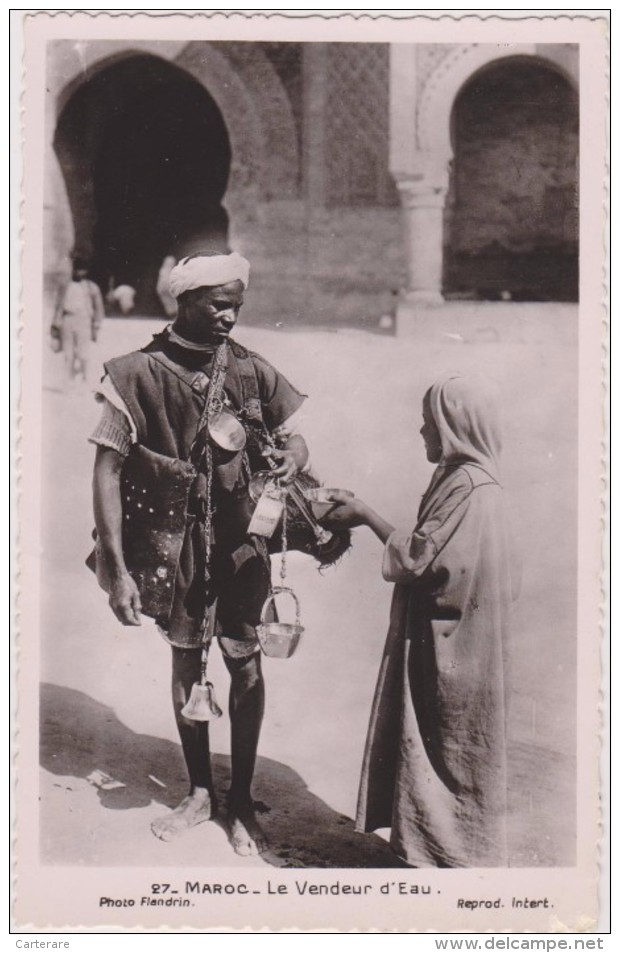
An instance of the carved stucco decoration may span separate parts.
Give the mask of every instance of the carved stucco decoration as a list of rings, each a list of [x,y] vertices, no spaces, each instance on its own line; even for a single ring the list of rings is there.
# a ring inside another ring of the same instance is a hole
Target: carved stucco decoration
[[[458,45],[456,44],[438,44],[424,43],[417,46],[417,68],[416,87],[418,99],[425,84],[433,71],[437,69],[440,64]]]
[[[343,44],[328,44],[327,143],[327,159],[330,202],[334,204],[356,204],[359,200],[388,205],[396,199],[388,173],[389,126],[389,48],[387,44]]]
[[[534,44],[497,45],[493,44],[462,44],[453,48],[447,56],[442,59],[429,76],[422,90],[418,105],[417,118],[417,143],[420,151],[434,154],[446,163],[452,158],[452,146],[450,132],[450,122],[453,105],[459,91],[467,80],[482,67],[496,60],[509,56],[535,55],[536,49]]]

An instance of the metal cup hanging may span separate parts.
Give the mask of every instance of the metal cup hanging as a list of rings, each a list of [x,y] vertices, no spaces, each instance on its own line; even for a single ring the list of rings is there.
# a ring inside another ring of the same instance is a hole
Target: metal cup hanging
[[[298,598],[293,590],[285,585],[287,566],[287,510],[284,504],[282,514],[282,543],[280,573],[281,586],[273,588],[262,607],[260,623],[256,630],[259,643],[264,654],[274,658],[289,658],[294,654],[305,628],[300,624],[300,604]],[[279,594],[287,594],[293,598],[295,605],[295,621],[291,623],[276,621],[267,621],[267,615],[274,601],[275,596]],[[282,487],[283,495],[287,493],[287,488]]]
[[[261,621],[256,630],[260,646],[264,654],[273,658],[289,658],[295,653],[305,628],[300,623],[300,606],[298,598],[292,589],[288,587],[275,587],[264,603],[261,614]],[[291,623],[276,621],[266,622],[267,614],[274,597],[279,594],[289,594],[295,602],[295,622]]]
[[[208,418],[208,428],[209,436],[218,447],[230,452],[238,452],[245,447],[247,439],[246,432],[243,426],[234,414],[220,401],[213,409]]]

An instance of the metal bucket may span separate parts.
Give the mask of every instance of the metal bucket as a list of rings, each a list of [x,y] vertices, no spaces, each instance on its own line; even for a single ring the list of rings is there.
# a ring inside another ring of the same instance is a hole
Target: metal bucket
[[[287,587],[275,587],[265,601],[261,613],[261,620],[256,630],[260,646],[266,656],[274,658],[290,658],[296,650],[305,628],[300,623],[300,608],[299,601],[293,590]],[[271,622],[266,621],[267,612],[276,595],[285,593],[289,594],[294,599],[296,608],[295,623]]]

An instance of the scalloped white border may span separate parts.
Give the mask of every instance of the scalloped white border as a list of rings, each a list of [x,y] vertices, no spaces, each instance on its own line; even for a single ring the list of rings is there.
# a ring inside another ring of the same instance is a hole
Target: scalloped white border
[[[79,11],[68,15],[66,11],[33,11],[32,16],[40,23],[44,21],[49,35],[66,37],[86,32],[89,37],[105,26],[105,38],[140,36],[171,38],[171,26],[182,31],[192,19],[192,35],[187,39],[197,39],[195,25],[201,21],[208,22],[210,39],[273,39],[277,30],[278,39],[315,40],[371,40],[375,42],[388,42],[396,37],[402,43],[408,28],[416,27],[411,42],[455,42],[455,36],[462,42],[464,33],[475,34],[474,42],[492,42],[509,26],[510,42],[515,42],[525,29],[536,29],[535,42],[541,42],[541,32],[553,32],[553,42],[575,42],[575,25],[582,24],[585,35],[590,29],[595,18],[606,32],[606,11],[544,11],[552,14],[543,18],[523,16],[524,11],[502,11],[501,17],[494,15],[494,11],[484,11],[479,15],[463,11],[451,11],[449,15],[437,15],[439,11],[426,11],[421,15],[409,16],[410,11],[394,11],[395,16],[390,18],[377,11],[347,11],[343,17],[332,11],[321,11],[322,16],[315,17],[316,11],[307,12],[283,11],[288,16],[282,16],[276,11],[232,11],[223,13],[188,11],[177,15],[158,11],[148,16],[142,11],[108,11],[101,13],[94,11]],[[601,231],[605,226],[601,216],[603,209],[602,189],[606,176],[606,154],[602,136],[591,148],[598,162],[598,178],[595,184],[599,196],[595,214],[582,224],[582,248],[600,248],[593,265],[585,263],[586,255],[582,254],[582,320],[585,303],[595,302],[600,314],[595,323],[601,334],[592,332],[582,340],[580,394],[588,395],[588,402],[581,400],[580,433],[584,437],[584,426],[592,428],[592,409],[600,416],[601,401],[606,406],[600,388],[608,379],[608,362],[602,348],[606,346],[607,334],[601,330],[605,318],[602,301],[607,299],[607,289],[601,283],[601,272],[604,262]],[[589,541],[588,566],[605,573],[600,566],[600,537],[592,531],[592,525],[600,520],[600,513],[592,512],[592,501],[596,505],[596,499],[584,501],[583,494],[592,492],[602,479],[601,457],[606,455],[595,450],[601,443],[595,436],[593,454],[580,456],[580,531],[582,542]],[[604,37],[589,50],[596,60],[585,68],[582,57],[581,101],[592,104],[605,88],[605,70],[606,42]],[[32,421],[36,419],[36,409],[29,394],[25,392],[22,398],[22,415],[21,444],[26,461],[36,444],[36,438],[32,431]],[[580,599],[580,626],[592,618],[592,612],[605,612],[597,607],[599,593],[586,593],[587,605]],[[22,374],[36,374],[37,367],[31,364],[34,349],[29,348],[30,336],[22,330],[23,348]],[[597,735],[596,724],[591,717],[580,722],[580,743],[588,746]],[[593,677],[598,685],[596,664],[592,665],[592,653],[586,658],[580,651],[580,663],[586,664],[588,681],[585,690],[588,697],[592,697]],[[21,574],[28,575],[32,569],[29,558],[31,551],[25,543],[28,528],[22,524],[21,549]],[[591,798],[596,795],[597,779],[591,778],[580,804],[581,811],[592,814]],[[36,870],[31,867],[21,873],[22,878],[41,877],[39,882],[42,888],[46,876],[59,875],[58,869]],[[82,883],[92,871],[66,869],[66,885]],[[18,349],[14,344],[12,355],[11,407],[15,410],[17,397],[15,380]],[[31,243],[24,251],[30,268],[40,267],[40,250],[34,251]],[[246,922],[263,923],[264,914],[257,910],[258,918],[247,912],[234,928],[243,930]],[[30,213],[39,197],[33,185],[26,193],[26,198],[32,201],[30,209],[26,209],[26,226],[30,223]],[[11,244],[11,256],[18,259],[17,263],[13,262],[13,274],[19,274],[19,254],[14,233]],[[345,921],[339,924],[339,912],[327,914],[336,928],[351,930],[351,925]],[[570,871],[554,870],[551,875],[559,885]],[[28,630],[28,606],[22,604],[23,632]],[[52,928],[57,939],[59,929],[68,929],[73,933],[81,931],[79,927],[63,927],[59,924]],[[32,295],[24,288],[24,308],[32,308]],[[441,924],[427,924],[426,929],[440,930],[448,925],[443,915]],[[27,76],[24,104],[28,121],[30,107],[28,88]],[[13,48],[12,70],[14,79],[16,75],[15,58],[20,49],[17,43]],[[541,871],[528,871],[528,884],[538,876],[545,877]],[[30,506],[28,524],[37,526],[36,514]],[[582,194],[582,210],[586,208],[588,183],[582,182],[587,188]],[[511,879],[524,871],[505,871],[502,875]],[[22,465],[21,474],[26,489],[28,478],[27,469]],[[558,922],[551,928],[562,933],[567,928]],[[18,11],[19,20],[30,18],[30,12]],[[602,579],[604,594],[608,592],[608,580],[606,574]],[[30,698],[27,684],[22,690],[22,698]],[[16,789],[23,787],[25,770],[21,765],[21,782]],[[16,930],[29,932],[29,926],[17,925]],[[568,878],[565,888],[572,891],[575,886]],[[603,614],[603,631],[607,634],[607,617]],[[85,927],[88,932],[98,929],[94,923]],[[33,931],[46,930],[44,925],[33,926]],[[472,872],[458,872],[458,876],[470,877]],[[18,184],[13,179],[13,202]],[[598,395],[591,399],[591,389],[598,389]],[[274,920],[270,925],[271,929],[281,929]],[[102,928],[115,930],[112,921]],[[179,929],[171,926],[154,928],[160,930]],[[36,229],[26,229],[26,235],[36,233]],[[583,565],[580,569],[580,581],[584,579]],[[602,702],[603,718],[608,709]],[[123,875],[133,876],[134,872],[123,871]],[[602,651],[606,653],[606,644],[603,640]],[[596,875],[595,865],[589,872]],[[369,872],[365,870],[363,875],[367,880]],[[599,368],[593,376],[592,367]],[[605,838],[602,849],[605,858]],[[20,828],[23,836],[24,820]],[[299,923],[307,918],[302,915]],[[15,476],[11,485],[15,488]],[[602,906],[599,916],[605,912]],[[105,875],[104,871],[94,872]]]

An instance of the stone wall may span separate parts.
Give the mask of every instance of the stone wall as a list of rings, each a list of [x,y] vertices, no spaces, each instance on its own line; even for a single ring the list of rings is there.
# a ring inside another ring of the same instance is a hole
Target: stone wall
[[[247,298],[249,308],[268,325],[286,326],[295,323],[376,327],[380,316],[394,307],[394,292],[403,282],[404,268],[397,194],[388,169],[389,125],[389,47],[385,44],[311,44],[302,49],[300,44],[259,44],[276,71],[299,129],[303,166],[297,200],[265,193],[251,220],[236,222],[235,243],[252,259],[252,283]]]
[[[268,202],[261,206],[253,233],[245,236],[244,250],[252,259],[252,281],[247,297],[249,307],[262,322],[270,326],[288,326],[302,322],[317,325],[348,325],[375,328],[379,317],[394,307],[394,292],[401,286],[404,279],[404,266],[398,209],[374,206],[358,208],[316,209],[310,215],[304,201],[294,202]]]

